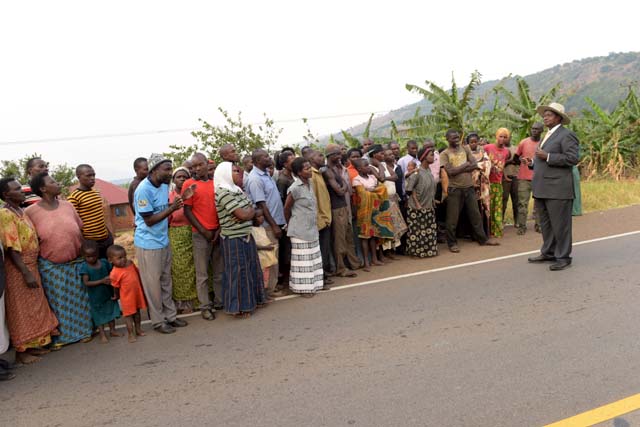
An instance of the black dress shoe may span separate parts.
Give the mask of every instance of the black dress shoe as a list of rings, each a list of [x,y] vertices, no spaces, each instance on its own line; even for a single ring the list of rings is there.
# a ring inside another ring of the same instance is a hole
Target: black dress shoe
[[[541,255],[534,257],[530,257],[528,258],[528,262],[532,263],[551,262],[556,261],[556,258],[554,257],[549,257],[542,255]]]
[[[177,318],[173,321],[172,322],[168,322],[169,325],[175,328],[182,327],[184,327],[188,325],[188,322],[179,318]]]
[[[571,265],[571,261],[569,260],[561,260],[556,263],[551,265],[550,265],[549,269],[552,271],[558,271],[563,270],[567,268]]]
[[[162,323],[161,325],[154,328],[156,331],[164,334],[168,334],[175,333],[176,329],[172,326],[171,325],[166,323]]]
[[[6,381],[11,380],[15,378],[15,374],[11,373],[13,372],[5,371],[1,371],[0,374],[0,381]]]

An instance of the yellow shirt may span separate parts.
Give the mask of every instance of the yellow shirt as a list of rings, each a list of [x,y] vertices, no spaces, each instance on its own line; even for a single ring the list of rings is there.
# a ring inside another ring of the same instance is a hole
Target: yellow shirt
[[[331,207],[330,196],[323,177],[319,170],[313,167],[312,168],[312,185],[317,204],[317,226],[320,231],[331,224]]]

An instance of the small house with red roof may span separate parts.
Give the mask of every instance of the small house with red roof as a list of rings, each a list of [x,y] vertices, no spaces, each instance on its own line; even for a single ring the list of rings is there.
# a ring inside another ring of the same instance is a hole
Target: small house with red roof
[[[107,215],[107,221],[110,222],[116,232],[129,230],[133,228],[134,224],[134,217],[128,203],[128,193],[127,189],[109,182],[96,178],[94,188],[100,192],[109,209],[109,215]],[[79,186],[75,184],[69,188],[71,192]]]

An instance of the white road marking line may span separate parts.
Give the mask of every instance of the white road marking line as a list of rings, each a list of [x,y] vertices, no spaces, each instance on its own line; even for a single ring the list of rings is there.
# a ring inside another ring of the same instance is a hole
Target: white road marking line
[[[353,288],[401,279],[408,278],[450,270],[489,263],[539,253],[539,250],[534,250],[514,254],[459,264],[399,275],[386,277],[357,283],[333,287],[328,291],[323,291],[320,293],[330,292]],[[633,235],[640,234],[640,230],[608,236],[573,243],[573,246],[577,246],[589,244]],[[295,298],[299,298],[299,295],[294,294],[275,298],[275,301],[281,301]],[[184,318],[200,315],[200,311],[194,311],[193,313],[180,315],[177,317]],[[151,320],[146,320],[141,323],[146,325],[151,323]],[[127,327],[125,325],[117,325],[115,329]]]

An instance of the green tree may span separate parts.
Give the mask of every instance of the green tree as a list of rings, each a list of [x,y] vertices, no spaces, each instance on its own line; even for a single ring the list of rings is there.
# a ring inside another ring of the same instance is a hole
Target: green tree
[[[28,182],[29,178],[27,174],[26,166],[29,159],[34,158],[41,158],[42,156],[36,152],[23,157],[18,160],[1,160],[0,176],[5,177],[13,176],[25,185]],[[48,168],[49,170],[49,175],[63,186],[63,194],[68,195],[68,187],[72,185],[76,182],[75,169],[65,163]]]
[[[190,145],[170,145],[171,151],[164,154],[177,164],[181,164],[197,151],[203,152],[211,159],[221,161],[218,151],[223,145],[230,144],[234,145],[237,153],[241,156],[249,154],[254,150],[260,148],[268,150],[275,146],[283,129],[276,127],[274,121],[264,115],[264,123],[256,126],[243,123],[240,111],[235,119],[227,111],[219,107],[218,111],[223,115],[224,123],[218,127],[202,119],[198,119],[203,128],[191,133],[197,142]]]
[[[432,103],[432,109],[430,113],[425,115],[416,116],[407,120],[403,123],[408,126],[407,132],[409,136],[423,137],[430,134],[436,137],[443,137],[447,129],[451,128],[459,130],[464,135],[471,127],[471,121],[478,113],[484,104],[484,98],[473,98],[474,91],[481,82],[481,74],[475,70],[471,75],[470,81],[463,90],[459,90],[454,77],[452,73],[452,88],[448,91],[426,79],[426,88],[410,84],[405,85],[407,90],[421,95]]]
[[[32,158],[41,158],[42,156],[37,153],[32,153],[21,158],[17,160],[1,160],[0,175],[3,177],[14,177],[23,183],[27,183],[28,179],[26,167],[28,161]]]
[[[64,164],[53,166],[55,167],[51,168],[49,173],[52,178],[60,184],[62,185],[62,193],[66,196],[70,193],[69,188],[72,185],[77,181],[75,174],[75,168],[68,166],[65,162]]]
[[[556,99],[560,85],[559,83],[553,86],[539,97],[535,99],[530,92],[530,88],[526,81],[521,76],[515,76],[516,88],[515,93],[507,89],[504,84],[504,78],[494,89],[495,93],[502,96],[506,101],[506,109],[498,109],[492,114],[494,121],[501,122],[497,125],[508,127],[512,133],[512,140],[516,143],[528,136],[532,125],[537,121],[541,121],[541,117],[536,112],[537,105],[545,105]]]
[[[640,102],[633,88],[629,85],[627,97],[618,103],[615,109],[610,113],[606,111],[590,98],[584,98],[592,110],[584,110],[580,119],[576,120],[574,128],[579,135],[582,157],[581,166],[587,178],[598,176],[608,176],[618,180],[625,176],[638,172],[640,156]]]

